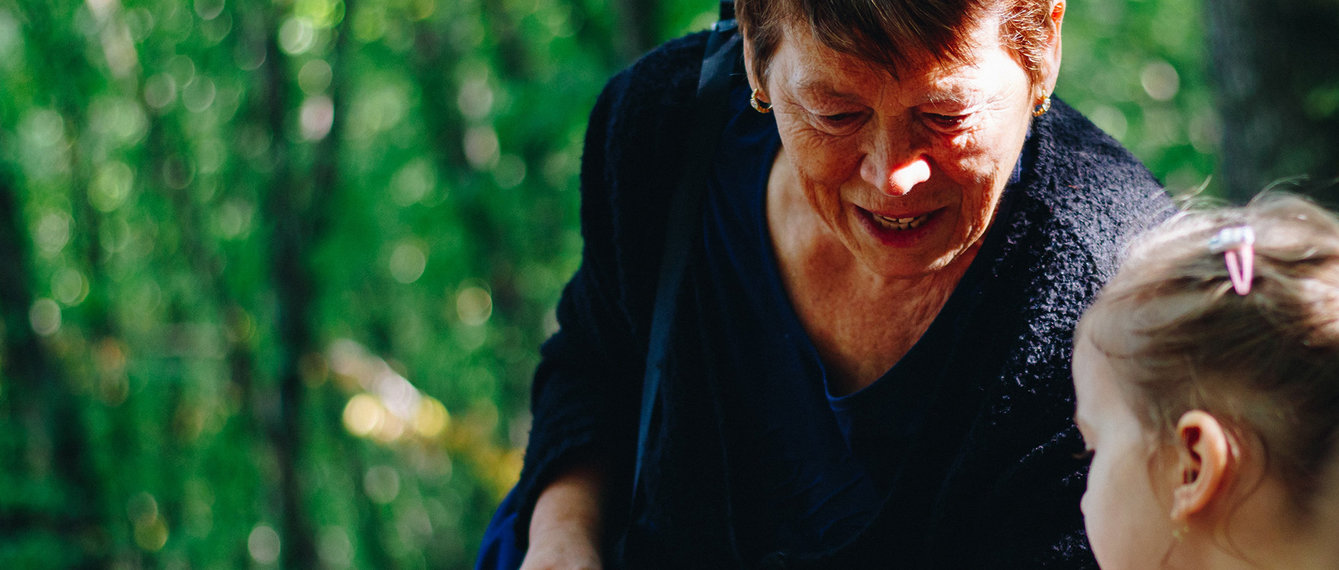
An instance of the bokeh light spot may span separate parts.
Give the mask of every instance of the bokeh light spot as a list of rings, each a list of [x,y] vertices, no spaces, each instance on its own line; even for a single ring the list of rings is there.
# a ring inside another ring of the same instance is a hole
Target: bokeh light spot
[[[26,142],[39,148],[56,146],[62,144],[65,132],[64,119],[59,113],[46,109],[38,109],[27,112],[20,126],[20,131]]]
[[[457,315],[462,323],[472,326],[482,325],[490,318],[493,309],[491,294],[483,287],[471,285],[464,287],[457,293],[456,302]]]
[[[281,26],[279,32],[279,45],[284,52],[290,55],[299,55],[311,49],[315,43],[316,37],[315,30],[311,21],[305,18],[292,17],[286,20]]]
[[[217,89],[214,81],[207,77],[199,76],[183,88],[181,98],[184,107],[191,112],[199,113],[209,109],[213,104],[217,93]]]
[[[438,182],[436,172],[432,164],[427,158],[417,157],[406,164],[397,171],[392,178],[391,185],[391,196],[397,205],[404,207],[420,202],[428,195]]]
[[[38,221],[34,230],[35,243],[42,254],[49,257],[55,255],[61,251],[70,240],[72,220],[69,215],[60,211],[54,211],[44,214]]]
[[[1145,65],[1140,75],[1141,84],[1145,92],[1153,99],[1159,101],[1169,101],[1175,97],[1180,88],[1179,76],[1175,68],[1167,62],[1158,60]]]
[[[462,83],[457,99],[457,105],[463,115],[467,118],[478,120],[484,118],[491,112],[494,101],[494,91],[489,87],[486,77],[479,76],[467,79]]]
[[[23,40],[18,21],[7,11],[0,9],[0,68],[7,68],[19,63],[23,60],[16,55],[22,50]]]
[[[204,20],[212,20],[221,14],[225,6],[225,0],[195,0],[194,7],[196,14]]]
[[[392,253],[389,264],[390,273],[395,280],[401,283],[408,284],[417,281],[423,274],[426,268],[427,258],[426,254],[418,244],[407,241],[396,245]]]
[[[319,556],[322,562],[331,567],[342,568],[351,566],[353,555],[353,546],[346,530],[340,526],[329,526],[322,529],[319,534],[317,547]]]
[[[226,239],[239,239],[248,235],[251,230],[255,212],[255,208],[250,202],[239,199],[233,199],[225,202],[220,206],[215,214],[215,225],[220,235]]]
[[[87,280],[81,272],[74,268],[66,267],[56,272],[52,280],[52,292],[56,299],[61,303],[67,306],[76,306],[86,298],[89,291],[89,285]]]
[[[142,106],[133,98],[104,96],[94,100],[88,111],[90,128],[115,143],[130,144],[137,142],[147,133],[147,121]]]
[[[392,467],[381,465],[369,468],[363,478],[365,492],[369,499],[375,503],[382,504],[387,504],[393,501],[398,495],[400,491],[400,477],[398,472]]]
[[[134,539],[137,546],[148,552],[157,552],[165,546],[169,536],[169,531],[165,522],[160,518],[156,517],[146,523],[137,523],[134,527]]]
[[[333,74],[331,66],[324,59],[313,59],[302,66],[298,74],[299,87],[306,93],[312,95],[319,94],[325,91],[332,82]]]
[[[59,306],[53,299],[43,298],[35,301],[30,308],[29,313],[30,324],[34,332],[43,336],[49,336],[54,334],[61,328],[61,310]]]
[[[372,43],[382,38],[387,29],[386,15],[383,6],[379,5],[373,6],[364,5],[355,10],[352,23],[353,36],[359,41],[365,43]]]
[[[273,564],[278,560],[281,548],[281,542],[279,534],[269,525],[259,524],[249,534],[247,542],[248,552],[255,561],[262,564]]]
[[[134,173],[126,163],[115,161],[111,161],[100,166],[90,182],[89,195],[90,203],[97,209],[103,212],[112,212],[121,206],[129,195],[134,179]]]
[[[1124,113],[1114,106],[1106,105],[1098,105],[1087,114],[1096,125],[1111,136],[1119,140],[1123,140],[1128,130],[1128,121]]]
[[[146,492],[140,492],[129,498],[126,505],[127,514],[131,521],[136,524],[142,524],[152,520],[158,517],[158,507],[156,499],[150,494]]]
[[[368,437],[385,422],[386,410],[374,396],[364,393],[353,396],[346,405],[343,411],[342,418],[345,428],[352,434],[359,437]]]
[[[490,127],[481,126],[467,129],[464,136],[464,152],[470,165],[477,170],[486,170],[492,167],[499,158],[500,144],[496,131]]]
[[[297,0],[294,12],[309,19],[316,28],[329,28],[338,23],[343,17],[344,6],[343,2],[336,0]]]
[[[449,427],[450,415],[442,403],[434,398],[424,397],[419,400],[417,412],[413,415],[413,427],[420,436],[431,439],[441,436]]]
[[[143,96],[146,104],[153,108],[161,111],[173,103],[177,95],[177,88],[176,81],[169,75],[165,73],[160,73],[150,77],[145,83],[143,91]]]
[[[319,95],[307,99],[302,106],[300,114],[300,121],[303,139],[314,141],[322,139],[328,135],[333,125],[335,111],[332,99],[324,95]]]
[[[521,184],[525,180],[527,172],[526,163],[520,157],[510,154],[504,154],[499,159],[493,170],[494,179],[500,188],[507,189],[513,188]]]

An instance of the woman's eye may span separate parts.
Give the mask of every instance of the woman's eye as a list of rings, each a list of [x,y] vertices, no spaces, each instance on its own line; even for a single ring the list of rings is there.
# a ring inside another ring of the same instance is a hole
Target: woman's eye
[[[839,113],[822,115],[816,115],[823,125],[828,127],[837,128],[845,127],[853,124],[858,121],[860,117],[860,113],[854,112]]]
[[[932,125],[942,130],[955,130],[963,128],[967,121],[969,115],[953,115],[928,113],[924,116]]]
[[[1081,453],[1075,454],[1075,458],[1079,460],[1086,461],[1091,461],[1095,454],[1095,449],[1086,449]]]

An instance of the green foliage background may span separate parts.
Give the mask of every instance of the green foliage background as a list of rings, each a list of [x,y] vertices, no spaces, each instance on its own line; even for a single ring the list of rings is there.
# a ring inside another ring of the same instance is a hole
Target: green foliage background
[[[579,260],[577,176],[585,116],[605,79],[655,42],[708,26],[716,10],[711,0],[613,3],[591,0],[0,0],[0,336],[0,567],[469,567],[490,511],[516,478],[528,429],[528,386],[540,342],[555,328],[551,307]],[[1175,190],[1199,186],[1213,172],[1217,138],[1198,3],[1192,0],[1069,0],[1059,94],[1122,140]]]

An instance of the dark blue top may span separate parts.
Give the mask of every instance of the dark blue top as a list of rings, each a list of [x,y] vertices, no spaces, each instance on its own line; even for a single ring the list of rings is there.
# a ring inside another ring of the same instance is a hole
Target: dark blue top
[[[748,518],[739,525],[750,536],[744,541],[756,548],[770,549],[779,544],[830,544],[830,537],[849,537],[872,517],[881,496],[864,466],[852,452],[825,389],[825,373],[816,350],[798,321],[783,287],[769,235],[765,213],[766,183],[780,142],[770,116],[764,117],[746,107],[736,112],[723,137],[719,163],[708,190],[703,231],[705,272],[714,276],[711,304],[719,310],[719,327],[713,327],[716,344],[742,348],[723,353],[727,360],[718,363],[726,407],[739,411],[727,428],[741,494],[735,498]],[[842,406],[843,419],[852,420],[856,408]]]
[[[773,116],[759,114],[744,103],[748,93],[737,90],[708,188],[703,231],[705,273],[712,275],[712,298],[701,300],[716,307],[719,326],[710,327],[712,342],[740,349],[724,352],[718,365],[728,409],[739,410],[726,430],[740,492],[735,499],[749,517],[739,525],[747,530],[747,543],[766,552],[784,545],[807,544],[821,550],[835,546],[869,523],[897,472],[896,459],[918,431],[932,387],[924,380],[935,377],[943,363],[933,346],[952,340],[956,316],[979,288],[980,271],[969,271],[929,331],[911,352],[882,378],[859,392],[835,397],[827,382],[827,375],[817,351],[800,322],[784,288],[766,219],[766,186],[780,142]],[[993,249],[1001,232],[990,232],[984,249]],[[1023,159],[1010,182],[1016,182]]]

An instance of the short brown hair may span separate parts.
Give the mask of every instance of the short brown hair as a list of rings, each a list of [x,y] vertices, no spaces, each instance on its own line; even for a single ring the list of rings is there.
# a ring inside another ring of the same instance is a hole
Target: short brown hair
[[[907,63],[912,54],[927,53],[945,61],[960,61],[967,49],[966,36],[978,22],[989,16],[998,15],[1001,23],[1000,40],[1016,57],[1034,85],[1042,80],[1041,62],[1051,28],[1048,22],[1052,0],[735,0],[735,9],[741,29],[753,47],[753,68],[763,78],[789,24],[807,24],[817,40],[836,51],[884,66],[894,74]]]
[[[1243,207],[1187,211],[1176,216],[1135,241],[1124,264],[1080,322],[1076,338],[1088,338],[1119,373],[1121,390],[1145,427],[1166,443],[1182,414],[1197,408],[1217,417],[1239,441],[1258,441],[1268,472],[1283,483],[1299,515],[1309,516],[1331,463],[1339,428],[1339,220],[1330,212],[1297,195],[1269,191]],[[1212,253],[1207,243],[1223,228],[1246,225],[1254,230],[1254,278],[1248,294],[1240,295],[1233,290],[1223,253]]]

